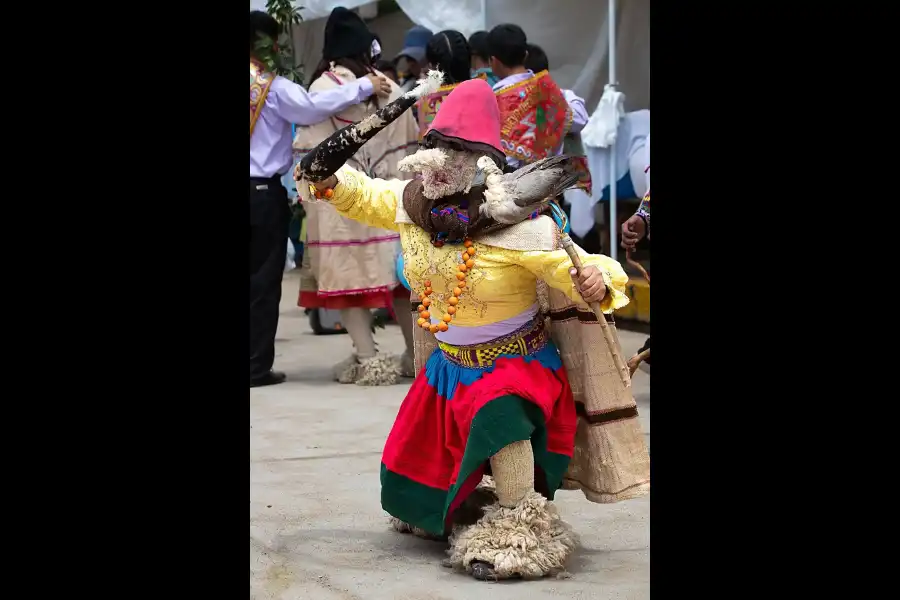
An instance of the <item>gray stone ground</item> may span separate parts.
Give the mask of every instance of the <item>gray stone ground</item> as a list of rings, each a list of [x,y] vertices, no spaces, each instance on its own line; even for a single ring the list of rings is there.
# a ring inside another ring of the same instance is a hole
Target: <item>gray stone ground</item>
[[[303,600],[494,600],[551,598],[641,600],[649,597],[649,497],[612,505],[588,503],[580,492],[560,492],[556,498],[562,515],[581,536],[581,546],[571,561],[569,578],[522,582],[483,583],[439,566],[446,546],[393,532],[379,504],[379,466],[382,447],[409,384],[375,388],[333,383],[330,367],[351,352],[349,336],[313,336],[301,308],[296,308],[297,278],[286,276],[277,344],[276,368],[286,371],[289,379],[284,385],[250,390],[250,597],[256,599]],[[649,439],[649,376],[638,371],[633,382],[644,429]],[[376,335],[383,350],[400,351],[403,336],[394,325]],[[643,343],[644,334],[619,332],[628,357]]]

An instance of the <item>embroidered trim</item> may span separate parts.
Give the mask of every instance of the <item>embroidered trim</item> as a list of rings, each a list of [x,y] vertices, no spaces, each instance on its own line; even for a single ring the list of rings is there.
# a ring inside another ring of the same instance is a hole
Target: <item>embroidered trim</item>
[[[649,237],[650,221],[650,191],[649,188],[642,200],[636,213],[636,215],[640,217],[644,220],[647,227],[647,234]]]
[[[456,346],[441,342],[437,344],[448,360],[460,366],[471,368],[490,368],[500,356],[530,356],[543,348],[549,340],[549,333],[544,325],[544,319],[540,317],[527,323],[515,331],[508,335],[493,341],[470,346]]]
[[[262,111],[268,93],[275,78],[273,74],[265,72],[263,66],[251,59],[250,64],[250,134],[251,137],[256,123]]]
[[[319,290],[317,293],[318,296],[331,296],[350,295],[380,292],[388,292],[393,290],[398,286],[394,285],[386,285],[382,286],[378,286],[369,288],[364,288],[333,291],[323,291]]]
[[[545,69],[527,79],[495,91],[501,115],[501,145],[506,155],[526,163],[530,163],[551,155],[562,146],[565,137],[571,129],[574,117],[574,113],[566,100],[562,91]]]
[[[394,235],[391,235],[375,237],[364,240],[327,241],[306,241],[306,247],[333,247],[348,246],[365,245],[369,244],[396,241],[400,239],[399,233]]]

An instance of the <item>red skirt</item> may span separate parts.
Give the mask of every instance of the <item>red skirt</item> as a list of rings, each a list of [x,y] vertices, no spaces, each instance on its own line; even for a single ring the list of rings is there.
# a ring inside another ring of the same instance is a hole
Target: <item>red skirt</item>
[[[337,310],[351,308],[380,309],[384,308],[391,309],[395,298],[409,298],[411,293],[400,284],[393,289],[388,289],[337,295],[321,295],[316,292],[299,291],[298,306],[304,308]]]
[[[437,535],[448,532],[454,512],[475,488],[489,469],[489,458],[506,446],[516,441],[531,440],[535,459],[535,489],[551,499],[559,487],[573,452],[577,420],[573,397],[556,347],[549,340],[542,348],[526,356],[500,355],[489,368],[467,367],[450,360],[441,349],[436,349],[418,375],[402,404],[384,449],[381,468],[382,506],[390,515]]]

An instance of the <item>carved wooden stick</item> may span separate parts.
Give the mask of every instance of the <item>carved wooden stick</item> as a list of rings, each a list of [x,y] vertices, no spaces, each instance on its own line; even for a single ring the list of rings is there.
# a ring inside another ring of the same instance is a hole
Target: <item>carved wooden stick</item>
[[[632,377],[641,363],[650,357],[650,349],[648,348],[629,359],[628,365]],[[626,259],[628,263],[638,269],[649,285],[650,283],[650,276],[640,263],[632,258],[632,250],[627,250],[626,255]]]
[[[628,366],[630,371],[630,375],[633,376],[635,372],[638,368],[641,363],[650,357],[650,350],[649,348],[632,357],[628,362]]]
[[[612,332],[606,321],[606,317],[602,310],[599,302],[591,302],[589,306],[599,321],[608,349],[625,388],[630,388],[631,381],[628,369],[618,350],[616,342]],[[571,260],[578,274],[580,274],[583,266],[574,244],[568,234],[563,233],[560,240],[561,245],[565,249]]]
[[[627,249],[626,254],[626,260],[629,264],[638,269],[641,274],[645,279],[649,286],[650,282],[650,276],[641,264],[637,261],[632,258],[632,251]]]

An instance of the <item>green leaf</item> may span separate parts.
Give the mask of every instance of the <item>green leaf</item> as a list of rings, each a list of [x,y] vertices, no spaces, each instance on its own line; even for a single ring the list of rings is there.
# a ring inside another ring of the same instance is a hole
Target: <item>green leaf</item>
[[[260,39],[255,47],[256,56],[265,64],[267,69],[283,77],[302,85],[304,78],[301,65],[295,65],[292,44],[292,24],[303,22],[299,11],[302,7],[294,6],[291,0],[266,0],[266,10],[280,25],[281,33],[278,40],[273,40],[265,36]],[[278,51],[274,47],[277,41]]]

